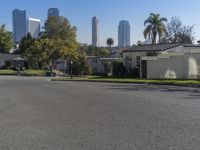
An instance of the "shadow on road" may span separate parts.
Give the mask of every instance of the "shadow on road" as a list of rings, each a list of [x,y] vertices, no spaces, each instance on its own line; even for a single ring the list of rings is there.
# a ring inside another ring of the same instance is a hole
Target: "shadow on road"
[[[178,92],[181,93],[187,93],[188,97],[185,97],[185,99],[199,99],[200,101],[200,89],[198,88],[183,87],[175,86],[158,85],[150,85],[146,84],[146,85],[137,84],[135,85],[112,85],[106,89],[110,90],[109,89],[115,90],[126,91],[132,91],[149,92],[168,92],[170,95],[170,93],[174,93]]]

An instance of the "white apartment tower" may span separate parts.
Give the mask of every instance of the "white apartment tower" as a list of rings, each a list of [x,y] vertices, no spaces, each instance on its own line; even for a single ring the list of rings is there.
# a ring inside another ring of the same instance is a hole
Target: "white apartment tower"
[[[121,21],[120,22],[118,28],[118,46],[121,47],[129,47],[130,45],[130,32],[131,28],[130,30],[130,25],[128,21],[123,20]]]
[[[38,19],[32,18],[28,18],[27,25],[27,33],[30,33],[33,38],[38,38],[40,33],[40,20]]]
[[[92,46],[98,46],[99,44],[99,23],[98,16],[97,18],[96,16],[92,18]]]

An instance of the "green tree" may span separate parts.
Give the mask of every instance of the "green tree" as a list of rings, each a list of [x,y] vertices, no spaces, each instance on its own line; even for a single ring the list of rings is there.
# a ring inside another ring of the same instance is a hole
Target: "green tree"
[[[9,53],[13,45],[12,36],[12,34],[10,32],[6,31],[5,27],[5,23],[4,25],[1,25],[0,28],[0,52],[5,53]]]
[[[77,49],[78,45],[76,39],[76,27],[70,25],[70,22],[66,19],[68,18],[60,17],[49,17],[45,23],[44,30],[44,31],[41,36],[43,40],[44,38],[46,42],[44,45],[43,45],[47,51],[50,60],[52,65],[56,59],[61,58],[62,58],[70,60],[74,60],[78,59],[78,54]]]
[[[126,73],[126,68],[123,64],[123,61],[117,60],[118,61],[113,61],[112,65],[113,63],[113,71],[112,69],[113,73],[113,76],[116,77],[123,77]]]
[[[114,44],[114,42],[113,38],[108,38],[107,40],[107,44],[110,48],[110,53],[112,49],[112,45]]]
[[[73,64],[73,73],[79,75],[83,74],[86,75],[91,75],[92,73],[92,69],[86,57],[87,56],[84,50],[84,47],[79,47],[78,52],[78,58]]]
[[[83,51],[85,51],[87,55],[92,55],[96,56],[105,57],[109,56],[110,53],[109,50],[104,47],[95,47],[91,45],[88,45],[90,46],[86,46],[88,47],[83,49],[86,49]]]
[[[144,24],[146,27],[143,34],[144,34],[145,39],[150,39],[151,37],[152,41],[152,44],[156,44],[157,37],[158,35],[159,41],[160,39],[166,32],[166,27],[164,23],[165,22],[167,22],[167,19],[164,17],[160,17],[160,14],[157,14],[151,13],[148,19],[146,20],[145,20]]]
[[[34,42],[34,37],[33,39],[30,33],[28,33],[25,37],[24,36],[20,42],[19,49],[21,50],[19,52],[24,55],[24,54],[27,48],[28,49]]]
[[[47,52],[49,51],[46,50],[46,46],[43,45],[45,45],[47,41],[43,39],[37,39],[39,40],[35,40],[30,47],[29,47],[25,50],[24,54],[27,59],[29,67],[34,68],[41,68],[46,67],[47,64],[49,64],[49,56]]]

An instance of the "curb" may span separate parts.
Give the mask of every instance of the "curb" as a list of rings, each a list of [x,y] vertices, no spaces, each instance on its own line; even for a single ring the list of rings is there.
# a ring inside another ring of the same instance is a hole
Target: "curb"
[[[65,81],[70,82],[70,81],[73,82],[89,82],[104,83],[114,83],[118,84],[116,83],[131,84],[142,84],[146,85],[144,84],[149,85],[161,85],[174,86],[187,87],[200,88],[200,84],[183,84],[167,83],[157,83],[151,82],[153,83],[141,82],[129,82],[123,81],[125,82],[121,81],[118,82],[114,81],[106,81],[90,80],[72,80],[74,79],[70,80],[61,80],[51,79],[51,81],[55,82],[59,82],[63,81],[61,82]]]

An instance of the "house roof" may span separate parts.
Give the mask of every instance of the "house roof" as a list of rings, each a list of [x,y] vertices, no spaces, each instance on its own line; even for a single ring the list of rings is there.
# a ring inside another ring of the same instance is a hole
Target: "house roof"
[[[176,43],[170,43],[166,44],[158,44],[154,45],[150,44],[144,45],[133,46],[128,48],[123,49],[122,52],[140,52],[155,51],[163,51],[173,48],[183,45],[184,44]]]
[[[21,58],[21,55],[17,54],[0,54],[0,60],[2,60],[6,61],[7,60],[8,61],[13,60],[17,58]]]

